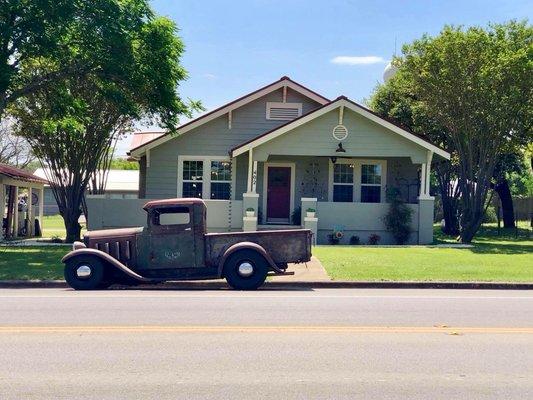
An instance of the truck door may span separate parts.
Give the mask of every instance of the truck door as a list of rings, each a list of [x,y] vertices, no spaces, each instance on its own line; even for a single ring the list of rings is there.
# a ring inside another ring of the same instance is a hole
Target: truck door
[[[150,249],[149,260],[150,268],[156,269],[175,268],[186,268],[195,267],[195,252],[193,216],[193,207],[185,206],[171,206],[160,208],[153,210],[150,220]]]

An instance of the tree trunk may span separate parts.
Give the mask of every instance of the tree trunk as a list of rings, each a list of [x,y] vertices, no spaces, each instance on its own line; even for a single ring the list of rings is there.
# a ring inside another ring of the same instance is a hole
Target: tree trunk
[[[441,195],[443,210],[443,215],[445,223],[445,226],[443,231],[446,235],[455,236],[459,235],[460,231],[459,228],[459,224],[457,208],[457,202],[451,199],[447,196],[443,196],[441,191]]]
[[[68,212],[63,215],[64,223],[66,230],[66,237],[65,242],[70,243],[81,240],[81,226],[78,221],[78,220],[82,212]]]
[[[513,202],[508,182],[505,178],[498,182],[495,186],[495,190],[498,194],[501,202],[502,210],[502,215],[504,224],[504,228],[514,228],[515,226],[514,209]]]

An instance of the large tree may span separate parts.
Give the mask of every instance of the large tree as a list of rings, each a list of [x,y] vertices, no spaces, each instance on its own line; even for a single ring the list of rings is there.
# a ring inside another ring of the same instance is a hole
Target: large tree
[[[145,0],[98,0],[100,1],[75,3],[86,12],[63,22],[70,27],[64,33],[62,52],[25,59],[19,66],[19,75],[31,82],[33,77],[48,76],[63,68],[58,65],[81,65],[82,72],[64,75],[60,78],[41,85],[12,101],[7,110],[17,119],[17,133],[28,140],[45,168],[49,170],[51,185],[67,230],[67,241],[79,240],[80,234],[79,218],[84,194],[91,179],[104,164],[107,168],[106,160],[116,138],[132,120],[150,119],[171,130],[175,128],[180,114],[188,114],[199,105],[193,102],[187,104],[180,99],[177,90],[179,82],[187,76],[180,64],[183,45],[176,33],[176,26],[171,20],[154,16]],[[85,35],[93,38],[93,45],[86,48],[77,44],[86,42]]]
[[[462,242],[470,242],[481,224],[488,201],[498,159],[512,146],[523,144],[532,140],[533,80],[533,29],[527,22],[511,22],[504,24],[494,24],[485,29],[477,27],[467,28],[447,26],[435,37],[425,36],[404,47],[400,62],[402,68],[413,83],[413,93],[425,106],[429,116],[445,129],[450,144],[457,154],[461,217],[460,221]]]

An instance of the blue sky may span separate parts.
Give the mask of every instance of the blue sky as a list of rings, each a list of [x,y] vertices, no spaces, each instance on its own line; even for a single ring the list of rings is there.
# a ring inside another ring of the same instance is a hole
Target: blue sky
[[[171,18],[178,24],[186,49],[182,62],[189,73],[189,79],[180,85],[180,96],[200,99],[208,111],[286,75],[331,99],[343,94],[358,102],[369,96],[376,85],[382,78],[383,69],[395,51],[395,39],[399,52],[402,44],[413,40],[425,33],[436,34],[446,24],[485,25],[489,22],[499,22],[530,17],[533,13],[533,0],[438,1],[424,0],[410,1],[392,0],[388,1],[328,0],[236,0],[232,1],[158,0],[151,3],[156,12]],[[337,57],[350,57],[341,60],[352,64],[331,62]],[[372,62],[360,65],[361,61]],[[376,57],[359,59],[354,57]]]

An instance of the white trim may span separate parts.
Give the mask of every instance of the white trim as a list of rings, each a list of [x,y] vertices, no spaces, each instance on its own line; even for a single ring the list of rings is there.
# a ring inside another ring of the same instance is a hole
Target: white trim
[[[222,183],[230,183],[230,199],[234,197],[233,193],[235,186],[235,179],[232,160],[226,156],[203,156],[179,155],[178,158],[177,195],[178,198],[183,197],[183,161],[201,161],[205,164],[203,165],[202,186],[202,199],[207,200],[216,200],[210,198],[211,180],[211,161],[227,161],[231,163],[232,170],[231,171],[232,177],[231,181],[218,181]]]
[[[361,181],[362,165],[381,165],[381,184],[366,184],[363,186],[381,186],[380,203],[386,203],[387,169],[387,160],[375,159],[342,159],[338,159],[335,164],[354,164],[354,178],[352,184],[348,183],[344,184],[340,182],[340,185],[351,185],[354,187],[353,194],[353,202],[361,202],[361,191],[362,185]],[[333,191],[334,165],[329,159],[328,166],[329,164],[328,179],[328,201],[333,203]]]
[[[302,103],[297,103],[277,102],[266,102],[266,119],[269,120],[280,120],[289,121],[295,118],[277,118],[271,117],[270,112],[272,108],[278,108],[297,109],[298,113],[296,118],[301,116],[302,114]]]
[[[295,174],[296,166],[294,162],[265,162],[263,169],[263,193],[262,206],[264,218],[264,222],[268,223],[267,197],[268,195],[268,167],[287,167],[291,168],[290,197],[289,224],[291,223],[291,218],[294,211],[295,193]],[[274,220],[273,223],[277,223]]]
[[[269,141],[321,116],[339,107],[343,106],[381,125],[395,133],[447,159],[450,159],[450,154],[434,145],[399,127],[375,115],[361,107],[343,98],[341,98],[297,120],[282,126],[266,135],[260,137],[232,151],[232,156],[237,156],[246,152],[251,148],[256,147]]]
[[[318,201],[317,198],[311,198],[303,197],[299,200],[302,202],[306,201],[309,202],[316,202]]]
[[[287,79],[283,79],[266,87],[261,90],[247,96],[236,102],[223,107],[207,116],[201,116],[192,121],[185,124],[182,128],[178,127],[176,135],[164,134],[153,141],[132,150],[129,154],[133,157],[137,157],[143,154],[149,149],[156,147],[170,140],[196,128],[225,114],[232,110],[237,109],[245,105],[266,95],[282,88],[287,87],[322,105],[327,104],[328,100],[314,93]]]

